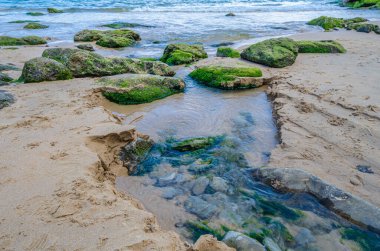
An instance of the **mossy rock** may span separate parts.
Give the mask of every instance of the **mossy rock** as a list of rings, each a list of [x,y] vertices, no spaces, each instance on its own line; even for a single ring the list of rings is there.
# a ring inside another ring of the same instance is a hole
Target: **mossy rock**
[[[42,16],[46,14],[39,12],[29,12],[27,13],[26,14],[26,15],[35,16]]]
[[[199,60],[208,57],[207,54],[202,45],[198,45],[178,44],[170,44],[165,48],[164,53],[160,60],[170,65],[175,65],[188,64]]]
[[[0,46],[12,46],[31,45],[40,45],[45,44],[48,42],[46,40],[40,37],[36,36],[28,36],[20,38],[15,38],[7,36],[0,36]]]
[[[68,68],[62,64],[54,60],[42,57],[38,58],[35,58],[28,61],[24,65],[22,73],[21,78],[25,83],[38,82],[46,81],[65,80],[72,78],[72,74]]]
[[[380,8],[380,0],[359,0],[355,1],[356,0],[352,1],[344,2],[344,4],[342,5],[356,9],[359,8]]]
[[[27,29],[45,29],[49,27],[50,26],[40,24],[38,23],[29,23],[22,28]]]
[[[307,24],[310,25],[319,26],[323,28],[323,29],[327,31],[336,28],[344,28],[348,26],[349,24],[365,22],[369,20],[359,17],[357,17],[349,19],[337,18],[325,16],[321,16],[308,22]]]
[[[109,79],[100,81],[102,84],[101,91],[106,98],[113,102],[124,105],[135,104],[148,103],[183,91],[185,87],[185,83],[181,79],[168,77],[151,76],[145,75],[141,76],[137,75],[119,79]]]
[[[118,30],[110,30],[106,31],[96,30],[84,30],[77,33],[74,37],[74,41],[79,42],[91,42],[96,41],[96,44],[103,47],[112,48],[119,48],[131,46],[136,42],[141,40],[140,35],[130,30],[124,29]]]
[[[240,58],[240,52],[232,48],[228,47],[219,47],[217,50],[217,57],[225,57],[236,58]]]
[[[353,24],[349,24],[347,27],[348,30],[356,30],[358,32],[362,32],[369,33],[373,31],[374,32],[378,34],[380,34],[380,27],[378,25],[366,23],[351,23]]]
[[[241,89],[254,88],[259,86],[264,83],[256,78],[263,76],[261,70],[257,68],[239,68],[217,67],[201,67],[190,73],[190,77],[202,84],[212,87],[223,89]]]
[[[65,12],[62,10],[61,10],[54,8],[47,8],[48,13],[52,14],[63,13]]]
[[[331,40],[326,40],[324,41],[297,41],[297,44],[299,48],[299,53],[345,53],[346,51],[344,47],[339,43],[335,41]]]
[[[114,23],[102,25],[102,27],[105,27],[115,29],[133,28],[140,27],[151,28],[155,26],[144,25],[135,23],[119,22],[114,22]]]
[[[18,23],[16,24],[21,23],[35,23],[40,21],[30,20],[14,20],[16,21],[11,21],[7,23]]]
[[[80,44],[76,46],[78,49],[89,51],[95,51],[94,47],[90,44]]]
[[[12,78],[6,74],[5,73],[1,73],[0,71],[0,82],[9,82],[13,81],[13,78]]]
[[[195,241],[201,236],[206,234],[210,234],[217,238],[218,240],[222,240],[225,234],[225,230],[221,229],[216,229],[209,226],[208,226],[207,222],[197,221],[187,221],[184,225],[190,233],[192,237],[192,240]]]
[[[195,151],[200,149],[204,149],[209,147],[215,144],[216,142],[216,137],[201,137],[197,138],[192,138],[177,142],[172,145],[172,149],[182,152],[191,151]]]
[[[263,41],[252,45],[246,49],[241,53],[241,57],[249,61],[261,64],[268,66],[277,68],[281,68],[292,65],[295,61],[298,54],[298,48],[297,43],[293,40],[289,38],[277,38]]]

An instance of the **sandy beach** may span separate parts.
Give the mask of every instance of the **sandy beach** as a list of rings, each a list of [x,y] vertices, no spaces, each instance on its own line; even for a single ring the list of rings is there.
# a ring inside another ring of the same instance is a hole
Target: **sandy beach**
[[[184,243],[176,232],[161,230],[153,214],[145,210],[141,203],[129,195],[116,191],[114,184],[116,176],[126,174],[118,155],[118,150],[136,137],[138,132],[131,126],[123,125],[121,120],[96,102],[92,90],[95,86],[95,79],[84,78],[64,81],[44,82],[1,87],[14,95],[16,102],[0,111],[0,175],[1,218],[0,225],[0,249],[5,250],[191,250],[189,244]],[[299,54],[295,65],[281,69],[276,69],[260,66],[265,76],[277,76],[279,80],[269,86],[267,92],[271,98],[279,131],[280,144],[271,153],[269,167],[302,169],[341,189],[380,206],[380,91],[377,85],[380,79],[379,35],[347,31],[307,33],[291,36],[296,40],[337,40],[348,50],[346,54]],[[40,55],[46,47],[21,47],[16,50],[0,49],[0,64],[12,63],[21,69],[25,61]],[[239,59],[208,58],[199,62],[195,65],[256,65]],[[369,166],[374,173],[364,173],[357,170],[358,165]],[[16,77],[22,72],[13,70],[9,75]],[[223,245],[213,240],[210,245]]]

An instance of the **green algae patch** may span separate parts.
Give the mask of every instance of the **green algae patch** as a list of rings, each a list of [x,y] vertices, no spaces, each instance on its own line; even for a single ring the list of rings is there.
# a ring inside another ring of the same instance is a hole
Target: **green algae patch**
[[[208,56],[202,45],[198,45],[178,44],[169,44],[165,49],[163,55],[160,60],[170,65],[175,65],[188,64],[199,60],[205,58],[209,57]]]
[[[340,232],[343,240],[349,240],[354,242],[358,244],[361,248],[364,251],[380,250],[380,237],[377,235],[373,233],[365,231],[363,231],[357,228],[342,228]]]
[[[346,2],[342,5],[356,9],[359,8],[376,8],[380,9],[380,0],[359,0],[355,1],[352,1]]]
[[[73,78],[71,71],[67,67],[60,63],[54,60],[42,57],[36,58],[30,60],[26,62],[23,68],[21,79],[25,81],[25,83],[39,82],[46,81],[65,80]]]
[[[185,226],[192,236],[192,238],[195,242],[200,236],[207,234],[210,234],[217,238],[219,241],[222,240],[226,232],[226,231],[222,229],[218,229],[210,227],[207,222],[203,221],[186,221]]]
[[[38,22],[40,21],[30,20],[14,20],[16,21],[11,21],[7,23],[18,23],[16,24],[21,23],[33,23]]]
[[[0,46],[13,46],[32,45],[40,45],[45,44],[48,42],[46,40],[40,37],[36,36],[28,36],[20,38],[15,38],[7,36],[0,36]]]
[[[299,48],[299,53],[345,53],[346,49],[339,43],[335,41],[331,40],[328,40],[324,41],[298,41],[296,42]]]
[[[240,58],[240,52],[232,48],[228,47],[219,47],[217,50],[217,57],[225,57],[236,58]]]
[[[317,18],[312,20],[307,23],[309,25],[319,26],[323,28],[324,30],[328,31],[335,28],[345,28],[349,25],[355,23],[359,23],[368,21],[367,19],[359,17],[357,17],[349,19],[338,18],[325,16],[321,16]]]
[[[91,42],[96,41],[97,45],[108,48],[119,48],[131,46],[135,44],[136,42],[141,40],[139,35],[133,31],[125,29],[121,29],[119,30],[109,30],[105,31],[97,30],[84,30],[79,32],[75,34],[74,39],[75,42]]]
[[[115,29],[133,28],[139,27],[148,28],[152,28],[153,26],[139,24],[135,23],[119,22],[114,22],[114,23],[102,25],[102,27],[105,27]]]
[[[33,16],[42,16],[46,14],[39,12],[38,12],[27,12],[26,15]]]
[[[63,12],[65,11],[61,10],[54,8],[47,8],[48,13],[52,14],[65,13]]]
[[[297,43],[293,40],[289,38],[278,38],[274,39],[269,39],[252,45],[246,49],[241,53],[241,57],[249,61],[261,64],[268,66],[277,68],[281,68],[292,65],[295,61],[298,54],[298,48]]]
[[[239,68],[217,67],[201,67],[192,72],[191,72],[189,76],[198,82],[205,85],[212,87],[223,89],[238,89],[243,88],[243,86],[239,86],[233,84],[237,79],[242,78],[254,78],[261,77],[262,73],[260,69],[256,68]],[[251,87],[255,87],[255,85],[250,86],[244,86],[246,88]]]
[[[200,149],[204,149],[214,145],[217,141],[217,137],[201,137],[199,138],[193,138],[184,140],[176,143],[172,145],[172,148],[175,150],[182,152],[191,151],[195,151]]]
[[[168,77],[148,76],[135,76],[131,77],[113,80],[110,79],[101,81],[102,86],[101,91],[104,96],[111,101],[116,103],[125,105],[134,104],[148,103],[183,91],[185,86],[184,82],[181,79]]]
[[[40,24],[38,23],[32,22],[34,23],[29,23],[22,28],[27,29],[45,29],[49,27],[50,26]]]

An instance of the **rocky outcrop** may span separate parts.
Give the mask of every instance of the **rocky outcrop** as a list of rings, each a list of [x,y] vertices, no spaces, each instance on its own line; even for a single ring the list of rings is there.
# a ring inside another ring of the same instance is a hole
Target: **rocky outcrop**
[[[170,44],[165,48],[163,56],[161,57],[161,61],[166,63],[170,65],[175,65],[188,64],[199,60],[208,57],[207,54],[202,45],[198,45],[178,44]]]
[[[355,9],[360,8],[375,8],[380,9],[380,0],[370,0],[372,1],[364,0],[343,0],[342,3],[343,7],[344,6],[350,7]]]
[[[7,36],[0,36],[0,46],[13,46],[32,45],[37,45],[46,44],[47,42],[46,40],[40,37],[36,36],[28,36],[20,38],[15,38]]]
[[[325,206],[343,217],[376,233],[380,233],[380,222],[376,219],[380,219],[380,209],[373,205],[359,198],[341,190],[327,183],[315,176],[301,170],[285,168],[258,168],[251,171],[253,177],[283,192],[308,193],[314,196]]]
[[[380,34],[380,28],[378,25],[367,23],[351,23],[353,24],[349,24],[346,28],[348,30],[355,30],[358,32],[360,32],[369,33],[373,31],[374,32],[377,34]]]
[[[26,83],[37,82],[47,81],[64,80],[70,79],[73,77],[71,71],[64,65],[52,59],[41,57],[39,58],[35,58],[30,60],[25,63],[22,73],[21,77]]]
[[[188,75],[198,82],[205,85],[216,88],[223,89],[231,90],[236,89],[246,89],[259,87],[266,84],[270,83],[272,80],[272,78],[262,78],[262,73],[260,69],[256,68],[241,68],[219,67],[200,67]]]
[[[77,33],[74,37],[74,42],[92,42],[96,41],[96,44],[103,47],[112,48],[119,48],[131,46],[135,44],[136,42],[141,40],[140,35],[130,30],[124,29],[120,29],[118,30],[109,30],[105,31],[97,30],[84,30]]]
[[[328,40],[324,41],[298,41],[296,42],[299,49],[298,52],[301,53],[345,53],[346,51],[344,47],[339,43],[335,41],[331,40]]]
[[[130,75],[122,78],[114,79],[104,79],[100,81],[102,85],[99,89],[106,98],[113,102],[126,105],[129,104],[138,104],[151,102],[155,100],[164,98],[166,97],[183,91],[185,87],[185,83],[181,79],[169,77],[165,77],[145,75]]]
[[[241,53],[241,57],[249,61],[261,64],[268,66],[277,68],[281,68],[292,65],[295,61],[298,54],[298,47],[295,41],[289,38],[277,38],[275,39],[269,39],[252,45],[246,49]]]

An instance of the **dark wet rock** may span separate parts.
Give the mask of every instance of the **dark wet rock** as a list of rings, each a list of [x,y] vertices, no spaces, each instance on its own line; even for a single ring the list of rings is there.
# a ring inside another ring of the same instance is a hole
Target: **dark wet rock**
[[[158,177],[155,185],[159,187],[163,187],[175,184],[176,182],[177,174],[174,172],[171,173],[161,177]]]
[[[237,16],[233,13],[231,12],[227,14],[224,16],[230,17]]]
[[[233,231],[229,231],[225,236],[222,241],[227,244],[229,246],[234,248],[238,251],[265,251],[265,247],[256,240],[249,237],[241,233]]]
[[[113,102],[126,105],[131,104],[138,104],[151,102],[183,91],[185,87],[185,83],[181,79],[177,78],[146,75],[131,75],[127,77],[115,79],[105,79],[101,81],[102,87],[99,88],[103,95],[108,99]]]
[[[53,14],[63,13],[65,11],[61,10],[54,8],[47,8],[48,13]]]
[[[296,245],[305,248],[307,248],[309,244],[316,241],[315,237],[313,235],[310,230],[309,230],[305,228],[301,228],[295,237],[295,239]]]
[[[0,64],[0,72],[3,71],[19,70],[21,70],[15,66],[11,64]]]
[[[10,105],[15,102],[15,99],[12,94],[6,91],[2,90],[0,90],[0,109],[1,109]]]
[[[170,200],[174,198],[175,197],[180,194],[180,191],[178,189],[171,187],[165,187],[163,190],[163,192],[161,196],[163,198]]]
[[[265,236],[263,243],[267,251],[282,251],[281,249],[273,239],[266,237]]]
[[[25,81],[25,83],[48,81],[64,80],[71,79],[72,75],[69,69],[64,65],[54,60],[42,57],[36,58],[30,60],[25,63],[22,72],[21,79]]]
[[[380,28],[379,26],[375,24],[363,23],[354,23],[347,26],[348,31],[349,30],[356,30],[357,32],[361,32],[368,33],[372,32],[372,31],[378,34],[380,34]]]
[[[23,28],[26,29],[45,29],[49,27],[50,26],[40,24],[38,23],[32,22],[34,23],[29,23],[24,26]]]
[[[262,71],[258,68],[247,68],[215,67],[201,67],[191,72],[189,76],[198,82],[205,85],[216,88],[229,90],[242,89],[255,88],[267,84],[271,83],[272,78],[262,78]]]
[[[0,71],[0,82],[9,82],[13,81],[13,78],[12,78],[6,74],[5,73],[1,73]]]
[[[161,62],[147,62],[136,59],[122,58],[107,58],[95,53],[78,49],[53,48],[51,49],[46,49],[41,56],[56,60],[67,66],[71,71],[75,77],[90,77],[107,76],[126,73],[137,73],[144,74],[144,73],[157,75],[172,76],[175,74],[167,65]]]
[[[327,183],[315,176],[301,170],[285,168],[259,168],[251,170],[252,176],[282,192],[294,192],[298,193],[303,192],[313,195],[324,205],[331,210],[347,219],[366,227],[370,230],[380,234],[380,221],[376,220],[380,218],[380,209],[366,201],[341,190]]]
[[[207,54],[202,45],[177,44],[169,44],[165,49],[163,55],[160,60],[170,65],[175,65],[188,64],[199,60],[208,57]]]
[[[211,146],[216,143],[216,138],[214,137],[201,137],[199,138],[192,138],[181,141],[174,144],[172,146],[173,149],[179,151],[183,152],[188,151],[193,151],[210,147]]]
[[[78,49],[89,51],[95,51],[94,47],[90,44],[80,44],[76,46]]]
[[[96,44],[103,47],[112,48],[119,48],[131,46],[135,44],[136,42],[141,40],[140,35],[133,31],[125,29],[121,29],[117,30],[109,30],[105,31],[97,30],[84,30],[79,32],[75,34],[74,39],[75,42],[92,42],[96,41]]]
[[[154,143],[151,139],[144,137],[138,137],[137,139],[128,144],[123,147],[120,153],[120,157],[123,162],[123,166],[127,168],[129,176],[130,175],[139,175],[144,174],[146,170],[145,170],[138,164],[141,162],[146,158]]]
[[[358,171],[362,172],[363,173],[373,174],[374,173],[371,167],[370,166],[362,165],[357,165],[356,167]]]
[[[214,214],[216,214],[218,210],[216,206],[213,205],[208,203],[202,199],[198,197],[194,196],[189,196],[187,200],[185,201],[184,205],[186,210],[191,213],[196,215],[197,216],[202,219],[207,219],[211,218]]]
[[[228,191],[229,187],[228,183],[225,179],[218,177],[213,177],[212,181],[210,182],[210,186],[214,191],[219,192],[226,193]]]
[[[346,49],[339,43],[335,41],[331,40],[326,40],[322,41],[298,41],[296,42],[299,48],[299,53],[345,53]]]
[[[208,178],[204,176],[202,176],[196,179],[192,188],[192,194],[195,195],[199,195],[204,193],[206,189],[209,184],[210,183]]]
[[[277,68],[281,68],[292,65],[295,61],[298,54],[298,48],[297,43],[293,40],[289,38],[278,38],[274,39],[269,39],[252,45],[246,49],[241,53],[241,57],[249,61],[261,64],[268,66]]]
[[[134,28],[140,28],[138,27],[146,28],[150,28],[154,27],[154,26],[138,24],[137,23],[119,22],[114,22],[114,23],[102,25],[102,27],[106,27],[114,29]]]
[[[27,12],[26,15],[35,16],[42,16],[46,14],[39,12],[38,12]]]
[[[32,45],[37,45],[46,44],[47,42],[46,40],[40,37],[36,36],[28,36],[20,38],[15,38],[7,36],[0,36],[0,46],[13,46]]]
[[[240,52],[232,48],[228,47],[220,47],[217,49],[217,53],[216,56],[219,57],[225,57],[236,58],[240,58]]]

